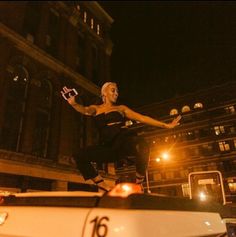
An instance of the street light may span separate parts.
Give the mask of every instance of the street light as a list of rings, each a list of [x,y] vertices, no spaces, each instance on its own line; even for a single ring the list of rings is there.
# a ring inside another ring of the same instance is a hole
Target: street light
[[[163,152],[161,156],[162,156],[163,160],[168,160],[169,158],[169,153],[167,152]]]

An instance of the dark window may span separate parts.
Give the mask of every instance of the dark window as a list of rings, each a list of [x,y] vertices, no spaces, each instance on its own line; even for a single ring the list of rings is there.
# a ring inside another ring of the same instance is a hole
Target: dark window
[[[44,78],[41,82],[40,80],[40,86],[37,97],[38,99],[38,103],[37,107],[34,131],[33,138],[32,154],[35,155],[42,157],[46,157],[47,155],[48,142],[49,138],[50,118],[51,113],[52,91],[52,86],[49,80],[45,79]]]
[[[26,9],[23,28],[23,33],[27,38],[33,42],[37,32],[39,25],[40,19],[40,15],[42,3],[41,2],[33,1],[29,1],[27,4]]]
[[[59,15],[55,10],[51,9],[50,8],[48,23],[48,31],[46,37],[46,51],[53,56],[56,57],[58,56],[58,50],[60,37],[58,36],[60,35],[59,32],[60,28]]]
[[[194,131],[190,131],[186,133],[186,139],[189,140],[194,140],[196,138],[195,133]]]
[[[206,137],[210,135],[210,132],[208,128],[203,128],[199,130],[199,137],[201,138]]]
[[[207,156],[214,154],[213,145],[211,144],[205,144],[200,146],[200,151],[202,155]]]
[[[77,53],[76,64],[76,69],[80,74],[85,75],[85,42],[83,37],[81,37],[78,33]]]
[[[99,83],[99,62],[98,57],[99,59],[98,55],[99,51],[97,47],[94,44],[92,47],[92,81],[96,84],[98,85]]]
[[[3,125],[0,137],[0,144],[1,148],[6,149],[17,151],[19,150],[20,139],[25,109],[26,96],[27,92],[29,78],[28,71],[21,65],[17,65],[13,67],[9,67],[8,74],[7,82],[8,86],[8,91],[6,101],[4,117],[4,125]]]
[[[46,112],[42,110],[38,110],[36,116],[35,126],[33,139],[33,143],[32,154],[35,155],[42,157],[46,157],[47,145],[48,130],[49,118],[49,114]]]

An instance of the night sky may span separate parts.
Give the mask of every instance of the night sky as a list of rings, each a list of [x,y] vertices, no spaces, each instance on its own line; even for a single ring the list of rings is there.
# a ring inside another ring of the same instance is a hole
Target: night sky
[[[111,75],[112,81],[118,82],[120,93],[120,103],[134,107],[160,101],[224,83],[235,80],[236,74],[236,2],[206,1],[138,1],[134,2],[124,1],[116,1],[110,2],[98,1],[111,16],[114,20],[111,30],[111,38],[114,44],[111,62]]]

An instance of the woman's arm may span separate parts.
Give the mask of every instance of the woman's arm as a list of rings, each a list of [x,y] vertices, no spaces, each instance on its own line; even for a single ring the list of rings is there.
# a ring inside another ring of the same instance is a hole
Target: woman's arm
[[[180,114],[177,118],[176,118],[170,123],[165,123],[158,120],[152,118],[148,116],[143,115],[132,110],[126,106],[122,105],[121,104],[121,109],[123,113],[124,113],[126,117],[132,120],[135,120],[140,122],[146,124],[159,127],[166,128],[173,128],[178,125],[179,125],[179,122],[181,118]]]
[[[82,114],[90,116],[94,116],[96,114],[97,110],[97,106],[95,105],[85,106],[78,104],[75,100],[75,96],[72,96],[65,100],[74,108],[74,109]],[[68,87],[63,87],[63,91],[61,91],[61,94],[67,93],[71,91],[73,89],[66,88]],[[64,96],[63,98],[65,99]]]

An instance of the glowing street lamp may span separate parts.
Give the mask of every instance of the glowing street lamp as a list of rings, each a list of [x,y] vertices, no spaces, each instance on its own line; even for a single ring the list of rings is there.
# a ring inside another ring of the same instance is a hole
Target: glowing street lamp
[[[156,162],[160,162],[161,160],[161,158],[157,157],[156,160]]]
[[[169,153],[167,152],[163,152],[161,156],[162,156],[163,160],[168,160],[169,158]]]

